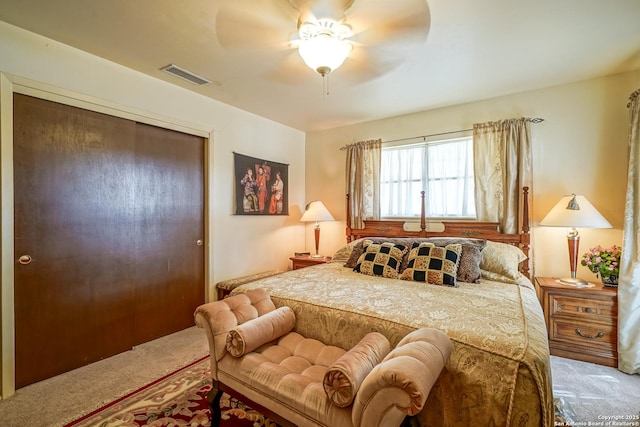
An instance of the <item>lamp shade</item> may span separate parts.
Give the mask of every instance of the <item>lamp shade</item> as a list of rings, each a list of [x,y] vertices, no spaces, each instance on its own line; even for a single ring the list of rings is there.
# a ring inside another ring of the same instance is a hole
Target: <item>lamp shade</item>
[[[556,204],[540,223],[541,226],[546,226],[582,228],[612,228],[612,226],[583,195],[572,194],[572,195],[563,196],[560,201]]]
[[[334,221],[334,219],[330,213],[321,201],[313,201],[306,205],[305,211],[299,221],[306,222]]]
[[[350,43],[335,37],[329,34],[323,34],[321,33],[310,39],[301,41],[299,48],[299,54],[307,65],[312,69],[323,75],[331,72],[339,67],[344,61],[349,54],[352,48]]]

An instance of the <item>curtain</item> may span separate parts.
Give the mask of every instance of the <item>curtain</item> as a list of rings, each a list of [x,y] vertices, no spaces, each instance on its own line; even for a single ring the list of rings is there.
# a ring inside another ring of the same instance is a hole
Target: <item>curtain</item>
[[[618,351],[619,359],[618,367],[621,371],[631,374],[640,374],[640,89],[631,94],[628,106],[630,113],[630,124],[628,154],[628,177],[623,234],[623,251],[622,251],[618,292]]]
[[[479,124],[474,124],[473,131],[476,217],[480,221],[499,222],[502,233],[519,233],[522,227],[521,221],[522,187],[528,186],[532,192],[532,156],[530,132],[530,118],[517,118]]]
[[[346,191],[350,196],[349,200],[351,217],[351,227],[357,229],[364,228],[364,219],[380,219],[380,177],[381,155],[381,139],[357,142],[347,146],[346,167]]]

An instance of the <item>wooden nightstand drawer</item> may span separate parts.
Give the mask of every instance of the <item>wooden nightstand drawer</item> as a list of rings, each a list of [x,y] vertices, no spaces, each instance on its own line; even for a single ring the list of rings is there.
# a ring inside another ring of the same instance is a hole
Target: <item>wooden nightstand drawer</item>
[[[614,350],[614,346],[617,338],[615,325],[609,324],[587,323],[577,323],[572,320],[567,320],[560,318],[550,318],[550,338],[554,340],[560,340],[574,343],[580,346],[587,346],[592,347],[597,346],[605,349]]]
[[[617,309],[611,300],[590,299],[557,294],[549,294],[550,302],[551,316],[560,315],[564,315],[577,316],[582,318],[610,322],[612,318],[617,318]]]
[[[615,288],[606,288],[598,284],[594,287],[582,288],[572,287],[558,283],[555,278],[538,277],[534,279],[544,313],[548,332],[550,354],[559,356],[617,367],[617,293]]]

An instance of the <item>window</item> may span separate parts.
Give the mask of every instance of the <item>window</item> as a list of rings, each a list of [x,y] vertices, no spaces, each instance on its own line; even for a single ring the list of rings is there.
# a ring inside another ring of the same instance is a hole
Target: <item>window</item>
[[[426,190],[426,216],[431,217],[475,217],[472,136],[467,137],[398,146],[383,147],[381,162],[381,217],[420,217],[421,207],[420,191]]]

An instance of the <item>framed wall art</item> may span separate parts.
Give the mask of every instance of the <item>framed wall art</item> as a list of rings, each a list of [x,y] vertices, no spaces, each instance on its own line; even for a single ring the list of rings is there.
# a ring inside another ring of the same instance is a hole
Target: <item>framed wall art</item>
[[[235,215],[288,215],[288,164],[275,162],[239,154],[234,152],[235,182]]]

